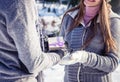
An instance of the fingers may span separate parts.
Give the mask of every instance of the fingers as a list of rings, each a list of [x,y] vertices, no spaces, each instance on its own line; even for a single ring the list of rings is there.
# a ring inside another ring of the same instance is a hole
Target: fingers
[[[69,65],[77,63],[77,61],[73,59],[71,59],[71,55],[68,55],[64,57],[60,60],[59,64],[62,65]]]

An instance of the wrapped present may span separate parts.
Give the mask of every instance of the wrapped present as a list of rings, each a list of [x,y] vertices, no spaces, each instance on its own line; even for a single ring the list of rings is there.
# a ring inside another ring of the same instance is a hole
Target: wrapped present
[[[48,40],[49,50],[53,50],[64,49],[65,47],[65,46],[64,42],[63,37],[59,36],[57,37],[52,37],[48,38]]]

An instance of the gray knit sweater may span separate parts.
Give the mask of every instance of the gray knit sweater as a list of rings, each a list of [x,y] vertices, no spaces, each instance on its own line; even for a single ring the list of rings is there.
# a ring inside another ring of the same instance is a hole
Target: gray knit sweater
[[[46,68],[50,67],[55,64],[60,60],[60,56],[58,54],[54,53],[50,53],[48,54],[41,52],[40,43],[38,35],[36,30],[36,26],[35,24],[37,13],[36,15],[34,7],[35,1],[36,0],[0,0],[0,82],[5,79],[15,79],[27,77],[36,77],[39,72]],[[5,81],[8,82],[10,81]]]
[[[107,53],[104,53],[105,44],[103,42],[103,38],[99,28],[97,29],[97,33],[90,43],[87,48],[83,49],[86,51],[86,57],[85,57],[81,59],[86,60],[81,64],[82,63],[78,63],[71,65],[65,66],[65,81],[63,82],[112,82],[111,77],[111,72],[115,70],[118,65],[119,61],[120,49],[120,17],[116,14],[111,11],[110,17],[111,23],[111,31],[114,38],[117,44],[118,52],[116,52],[113,50]],[[64,38],[64,39],[68,44],[68,49],[70,49],[79,50],[81,46],[82,46],[84,42],[91,33],[92,35],[92,31],[89,27],[85,28],[84,25],[81,24],[77,27],[75,28],[70,32],[65,31],[69,28],[72,23],[73,19],[75,16],[77,12],[78,11],[76,11],[68,13],[65,17],[64,17],[61,28],[61,34]],[[99,27],[99,20],[97,23]],[[87,60],[83,59],[86,58]]]

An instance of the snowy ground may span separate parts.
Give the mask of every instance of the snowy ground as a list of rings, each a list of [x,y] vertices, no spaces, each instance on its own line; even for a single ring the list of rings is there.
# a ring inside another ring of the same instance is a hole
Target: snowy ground
[[[57,65],[55,66],[54,66],[51,68],[44,70],[43,74],[44,72],[44,81],[47,82],[64,82],[64,66]]]
[[[63,82],[64,76],[64,66],[57,65],[53,67],[48,69],[44,70],[44,75],[45,79],[44,77],[45,81],[46,82]],[[113,82],[120,82],[120,64],[117,69],[112,73],[112,76]]]

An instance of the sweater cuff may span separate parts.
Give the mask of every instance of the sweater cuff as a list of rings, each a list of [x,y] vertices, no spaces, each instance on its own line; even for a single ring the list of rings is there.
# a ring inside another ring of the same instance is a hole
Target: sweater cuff
[[[62,50],[53,50],[49,52],[53,52],[59,55],[61,59],[64,55],[64,51]]]

